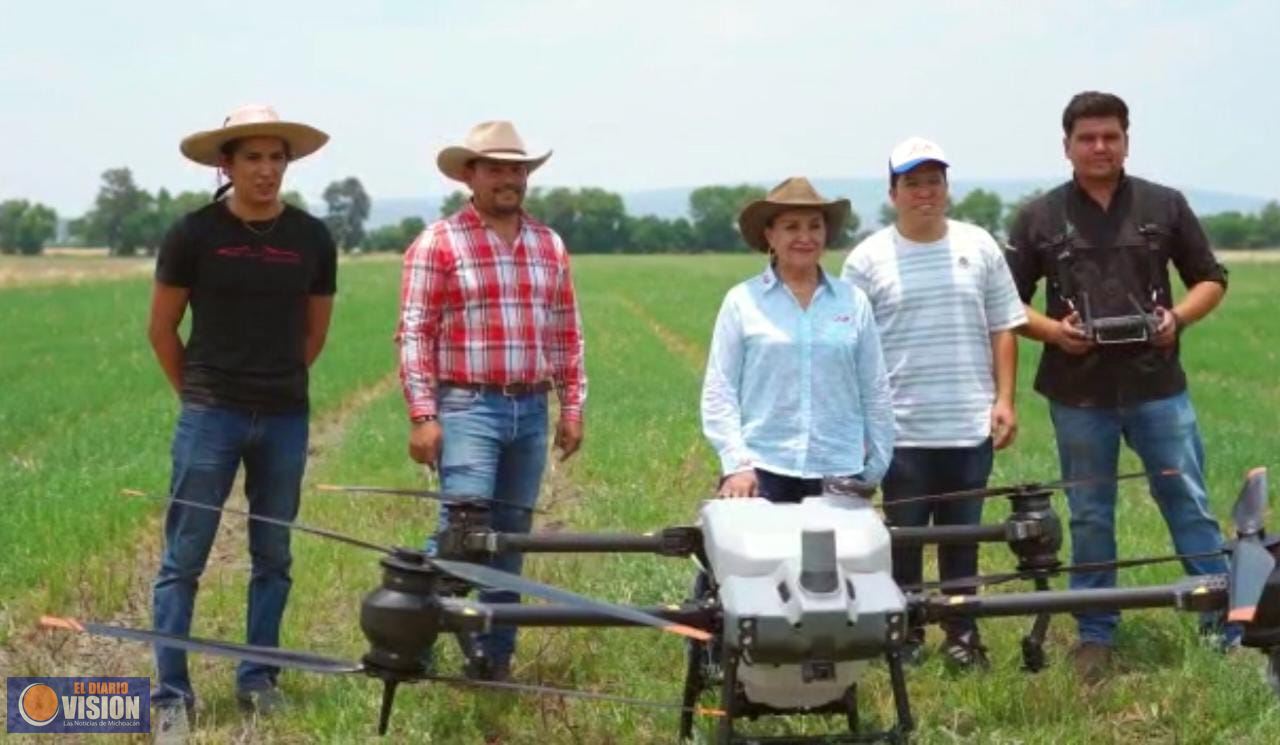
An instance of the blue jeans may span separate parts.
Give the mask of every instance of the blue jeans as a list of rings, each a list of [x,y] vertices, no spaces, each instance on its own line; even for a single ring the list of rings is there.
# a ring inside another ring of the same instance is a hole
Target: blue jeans
[[[919,501],[896,505],[894,500],[986,487],[993,464],[993,443],[988,439],[975,447],[933,448],[895,447],[889,470],[882,483],[886,521],[893,526],[923,527],[930,524],[939,525],[977,525],[982,519],[983,501],[979,499],[940,501]],[[948,581],[975,576],[978,571],[978,545],[939,545],[937,549],[940,580]],[[917,545],[892,548],[893,577],[899,585],[920,584],[923,580],[923,548]],[[971,618],[953,618],[944,621],[941,626],[951,637],[977,629]],[[974,594],[975,588],[950,587],[942,591],[947,594]],[[913,629],[913,638],[923,640],[923,629]]]
[[[443,386],[438,395],[438,413],[443,435],[440,469],[441,492],[449,495],[491,498],[532,508],[536,503],[546,462],[548,438],[547,394],[515,396]],[[508,665],[515,649],[516,628],[498,626],[476,638],[481,650],[494,665]],[[532,524],[532,511],[495,504],[491,511],[491,525],[496,532],[528,533]],[[523,554],[516,552],[505,552],[495,556],[490,563],[493,568],[516,574],[522,572]],[[521,597],[514,592],[486,590],[479,592],[479,601],[491,603],[519,603]],[[447,506],[440,511],[439,530],[448,527],[449,513]],[[434,553],[436,543],[431,538],[427,542],[427,552]]]
[[[1109,478],[1117,473],[1120,437],[1138,454],[1149,477],[1149,488],[1167,525],[1177,553],[1203,553],[1223,548],[1221,529],[1209,510],[1203,470],[1205,457],[1194,410],[1187,393],[1117,408],[1074,407],[1050,402],[1063,479]],[[1117,556],[1115,528],[1116,482],[1106,480],[1068,489],[1073,563],[1113,561]],[[1113,612],[1076,613],[1080,641],[1110,645],[1121,614]],[[1113,570],[1070,575],[1070,588],[1114,588],[1117,574]],[[1225,556],[1183,561],[1187,574],[1196,575],[1228,572]],[[1177,476],[1158,476],[1163,469],[1177,469]],[[1217,615],[1203,619],[1212,624]]]
[[[218,407],[183,404],[172,444],[173,466],[170,489],[172,497],[217,506],[225,504],[241,462],[245,470],[245,491],[251,512],[289,521],[296,517],[307,453],[308,414],[266,415]],[[189,633],[196,593],[219,523],[220,513],[171,504],[165,519],[165,549],[153,589],[153,627],[160,632],[184,635]],[[251,574],[248,591],[247,642],[252,645],[278,646],[280,625],[291,584],[290,530],[251,520],[248,525]],[[158,686],[151,699],[157,705],[193,704],[195,698],[188,673],[185,651],[156,646]],[[237,690],[246,691],[274,685],[279,668],[242,661],[237,670]]]

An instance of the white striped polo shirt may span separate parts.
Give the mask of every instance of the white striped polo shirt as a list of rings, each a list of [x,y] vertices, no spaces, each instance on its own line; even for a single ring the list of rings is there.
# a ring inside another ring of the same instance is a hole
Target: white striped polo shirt
[[[990,410],[996,396],[990,334],[1025,324],[1025,311],[999,246],[986,230],[971,224],[948,219],[946,237],[933,243],[917,243],[904,238],[894,225],[884,228],[865,239],[848,254],[841,277],[864,291],[871,302],[880,336],[893,399],[898,447],[967,447],[978,445],[990,435]]]

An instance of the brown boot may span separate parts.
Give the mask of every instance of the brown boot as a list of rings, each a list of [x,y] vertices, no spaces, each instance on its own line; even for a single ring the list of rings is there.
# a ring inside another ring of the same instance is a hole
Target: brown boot
[[[1077,677],[1089,685],[1095,685],[1101,682],[1109,671],[1112,657],[1112,650],[1110,646],[1094,642],[1081,642],[1074,647],[1071,653],[1072,661]]]

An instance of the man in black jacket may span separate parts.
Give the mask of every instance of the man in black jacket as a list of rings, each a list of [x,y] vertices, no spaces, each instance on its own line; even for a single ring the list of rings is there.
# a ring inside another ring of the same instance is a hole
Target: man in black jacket
[[[1064,479],[1098,479],[1068,490],[1074,563],[1104,562],[1116,559],[1115,525],[1116,473],[1121,437],[1138,454],[1150,476],[1150,488],[1180,554],[1211,552],[1222,548],[1221,529],[1209,510],[1205,486],[1203,446],[1178,354],[1181,333],[1216,308],[1227,290],[1226,271],[1215,258],[1198,221],[1180,192],[1124,173],[1128,144],[1128,107],[1118,96],[1090,91],[1074,96],[1063,113],[1064,150],[1074,169],[1073,179],[1023,207],[1010,233],[1007,260],[1029,316],[1022,333],[1045,344],[1034,387],[1049,400]],[[1077,613],[1079,643],[1073,653],[1077,671],[1087,680],[1097,680],[1109,662],[1118,612]],[[1071,575],[1071,588],[1113,587],[1115,570]],[[1226,572],[1225,558],[1218,556],[1183,562],[1190,575]],[[1173,303],[1167,264],[1173,263],[1188,291],[1178,303]],[[1029,306],[1041,277],[1047,281],[1044,313]]]

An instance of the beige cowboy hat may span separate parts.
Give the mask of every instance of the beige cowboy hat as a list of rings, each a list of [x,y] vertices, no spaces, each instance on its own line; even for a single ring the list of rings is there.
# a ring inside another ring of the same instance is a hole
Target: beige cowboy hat
[[[788,210],[800,208],[816,208],[821,210],[825,218],[828,240],[838,235],[851,210],[851,202],[847,199],[825,200],[805,177],[791,177],[776,185],[764,199],[751,202],[739,213],[738,224],[740,232],[747,244],[766,253],[769,249],[764,232],[770,221],[780,213]]]
[[[288,143],[290,160],[296,160],[311,154],[321,148],[330,139],[327,134],[308,125],[295,122],[282,121],[274,109],[266,105],[255,104],[238,107],[225,118],[221,128],[198,132],[183,139],[180,145],[181,152],[192,161],[209,166],[219,166],[222,162],[222,147],[232,140],[249,137],[277,137]]]
[[[441,150],[437,158],[437,164],[442,173],[453,180],[464,181],[464,169],[469,162],[478,159],[523,163],[527,164],[530,172],[542,165],[552,154],[551,149],[539,156],[528,156],[524,143],[511,121],[489,121],[480,123],[472,128],[461,145],[450,146]]]

